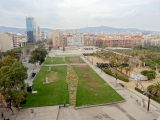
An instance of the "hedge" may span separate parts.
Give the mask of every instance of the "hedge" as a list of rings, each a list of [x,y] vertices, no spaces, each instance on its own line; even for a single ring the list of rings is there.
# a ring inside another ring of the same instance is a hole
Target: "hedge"
[[[139,88],[135,87],[135,90],[143,94],[145,92],[139,89]]]
[[[121,80],[125,82],[129,82],[129,79],[126,77],[117,73],[117,79]],[[105,68],[103,71],[107,74],[112,75],[110,76],[116,77],[112,72],[110,69]]]

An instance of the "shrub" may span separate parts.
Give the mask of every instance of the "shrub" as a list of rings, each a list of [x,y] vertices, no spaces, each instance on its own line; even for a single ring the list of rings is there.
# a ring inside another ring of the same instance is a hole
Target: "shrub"
[[[142,76],[143,75],[146,75],[148,72],[148,70],[145,70],[141,71]]]
[[[121,80],[125,82],[129,82],[129,79],[126,77],[117,73],[117,79]],[[105,68],[103,71],[107,74],[112,75],[110,76],[116,77],[115,74],[114,75],[110,69]]]
[[[148,79],[155,79],[156,75],[156,72],[152,70],[144,70],[140,72],[142,73],[141,74],[148,77]]]
[[[117,76],[118,80],[119,79],[126,82],[129,82],[129,79],[126,77],[119,74]]]
[[[159,103],[160,103],[160,100],[155,96],[151,96],[151,99]]]
[[[136,87],[135,86],[135,90],[143,94],[144,92],[138,88]]]

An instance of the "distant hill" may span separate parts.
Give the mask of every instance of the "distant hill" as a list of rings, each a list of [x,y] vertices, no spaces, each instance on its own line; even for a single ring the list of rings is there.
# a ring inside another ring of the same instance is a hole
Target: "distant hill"
[[[105,26],[99,26],[97,27],[89,27],[77,29],[79,33],[102,33],[100,32],[107,33],[132,33],[139,32],[148,34],[149,33],[156,32],[154,31],[140,30],[141,29],[134,28],[130,28],[126,29],[122,28],[117,28]],[[69,32],[72,33],[74,32],[74,29],[70,29]]]
[[[139,32],[144,34],[155,33],[155,32],[157,33],[156,31],[152,31],[142,30],[135,28],[130,28],[126,29],[122,28],[117,28],[105,26],[100,26],[96,27],[88,27],[76,29],[78,30],[78,33],[102,33],[100,32],[107,33],[130,33]],[[10,27],[0,26],[0,32],[5,32],[3,31],[17,33],[26,34],[26,29],[24,28],[20,28]],[[43,31],[47,34],[52,32],[53,29],[45,28],[41,28],[41,31]],[[75,29],[69,29],[69,31],[68,29],[69,33],[73,33]],[[64,31],[63,29],[62,31]],[[160,33],[159,31],[158,33]]]
[[[18,28],[12,27],[0,26],[0,33],[5,31],[6,32],[18,33],[22,34],[26,34],[26,28]],[[44,33],[48,33],[47,34],[52,32],[52,29],[44,28],[40,28],[40,30],[46,32]]]

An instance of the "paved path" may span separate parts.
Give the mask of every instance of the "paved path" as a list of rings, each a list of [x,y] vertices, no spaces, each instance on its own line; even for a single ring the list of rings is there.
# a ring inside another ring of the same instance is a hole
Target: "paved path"
[[[16,108],[13,108],[14,114],[13,116],[11,110],[9,108],[0,108],[0,112],[2,112],[4,116],[3,119],[2,118],[1,115],[0,115],[0,120],[4,120],[4,118],[6,119],[15,120],[17,116],[18,111],[17,110]],[[1,114],[1,113],[0,114]]]
[[[85,63],[71,63],[69,64],[45,64],[42,66],[58,66],[71,65],[89,65]]]
[[[25,109],[21,109],[17,116],[16,120],[57,120],[58,110],[59,112],[59,106],[50,106],[48,107],[41,107],[31,108]],[[34,109],[34,114],[31,114],[31,109]]]

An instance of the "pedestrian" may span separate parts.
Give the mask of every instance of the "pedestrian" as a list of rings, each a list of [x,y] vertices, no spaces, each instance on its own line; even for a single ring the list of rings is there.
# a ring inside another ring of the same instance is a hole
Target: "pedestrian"
[[[2,119],[4,117],[3,113],[1,113]]]

